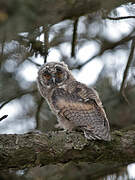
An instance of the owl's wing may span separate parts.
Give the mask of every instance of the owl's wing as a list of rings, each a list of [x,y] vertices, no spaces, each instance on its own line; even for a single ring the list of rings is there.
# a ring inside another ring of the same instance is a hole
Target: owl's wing
[[[94,108],[95,106],[95,111],[93,112],[95,119],[96,129],[99,133],[99,137],[100,136],[104,137],[104,140],[109,140],[111,139],[110,134],[110,128],[108,119],[107,119],[105,111],[104,111],[102,103],[96,90],[92,88],[89,88],[85,85],[78,82],[77,81],[76,88],[77,90],[78,88],[78,93],[77,93],[79,96],[80,97],[86,102],[87,102],[91,103],[93,99],[93,103],[95,104]],[[90,135],[89,130],[89,129],[90,128],[85,128],[88,129],[88,131],[85,131],[85,135],[88,136]],[[97,129],[99,128],[100,130]]]
[[[58,88],[53,92],[52,100],[53,98],[53,103],[56,109],[60,110],[60,112],[59,112],[62,117],[67,119],[67,120],[72,122],[76,127],[78,127],[84,131],[85,136],[89,139],[99,139],[110,140],[109,127],[108,121],[106,117],[105,113],[100,106],[100,102],[99,104],[99,106],[94,98],[92,98],[92,99],[88,97],[86,102],[86,98],[82,97],[79,93],[73,93],[71,94],[67,92],[64,89]],[[93,95],[93,97],[95,96],[96,98],[96,95]]]

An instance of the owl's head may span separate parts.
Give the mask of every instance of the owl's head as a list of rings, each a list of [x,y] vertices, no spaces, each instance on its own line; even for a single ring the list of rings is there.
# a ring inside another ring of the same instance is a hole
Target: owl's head
[[[62,62],[61,63],[53,62],[49,62],[51,63],[47,63],[43,65],[40,69],[38,73],[38,81],[43,85],[41,86],[52,88],[50,87],[60,86],[64,85],[69,79],[74,79],[69,70],[67,65],[66,64]]]

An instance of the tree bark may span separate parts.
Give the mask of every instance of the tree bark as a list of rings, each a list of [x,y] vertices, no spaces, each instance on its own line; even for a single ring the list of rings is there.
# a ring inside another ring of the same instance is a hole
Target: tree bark
[[[42,133],[33,132],[25,134],[17,134],[11,135],[13,134],[5,135],[7,134],[0,135],[0,169],[16,168],[18,169],[43,165],[46,165],[52,163],[58,163],[67,162],[71,160],[74,161],[82,161],[86,162],[87,161],[91,163],[106,162],[116,162],[122,164],[127,164],[135,161],[135,125],[131,128],[126,130],[127,129],[112,132],[112,142],[98,141],[90,141],[86,139],[82,133],[76,132],[67,133],[62,131],[50,132],[46,134]]]
[[[99,0],[48,0],[36,1],[38,0],[26,1],[15,0],[9,1],[1,0],[0,3],[0,37],[3,37],[3,33],[9,39],[13,38],[14,34],[15,36],[20,32],[29,32],[37,27],[49,25],[47,24],[55,24],[61,21],[66,19],[70,19],[91,13],[103,10],[104,9],[107,13],[111,11],[113,9],[123,4],[131,2],[135,2],[134,0],[105,0],[107,1]]]

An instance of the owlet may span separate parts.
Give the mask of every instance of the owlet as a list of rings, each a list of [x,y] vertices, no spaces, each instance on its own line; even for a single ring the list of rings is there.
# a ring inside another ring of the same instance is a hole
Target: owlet
[[[109,123],[102,105],[97,92],[93,88],[89,88],[85,85],[75,80],[75,79],[69,70],[66,64],[64,63],[51,62],[43,65],[39,70],[38,75],[37,82],[40,93],[45,98],[54,114],[57,116],[58,123],[57,127],[63,128],[65,130],[71,131],[75,129],[79,129],[79,130],[83,131],[86,138],[92,140],[97,140],[95,139],[109,141],[111,140]]]

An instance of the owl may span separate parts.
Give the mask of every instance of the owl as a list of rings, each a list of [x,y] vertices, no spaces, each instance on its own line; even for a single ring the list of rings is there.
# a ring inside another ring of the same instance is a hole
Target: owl
[[[57,127],[63,128],[65,130],[70,131],[78,129],[83,132],[86,138],[92,140],[102,140],[109,141],[111,140],[109,123],[104,110],[101,102],[97,92],[93,88],[89,88],[84,84],[77,81],[73,76],[65,63],[61,62],[62,63],[54,62],[44,64],[39,70],[37,80],[38,88],[41,94],[47,101],[52,111],[57,117],[58,123]]]

